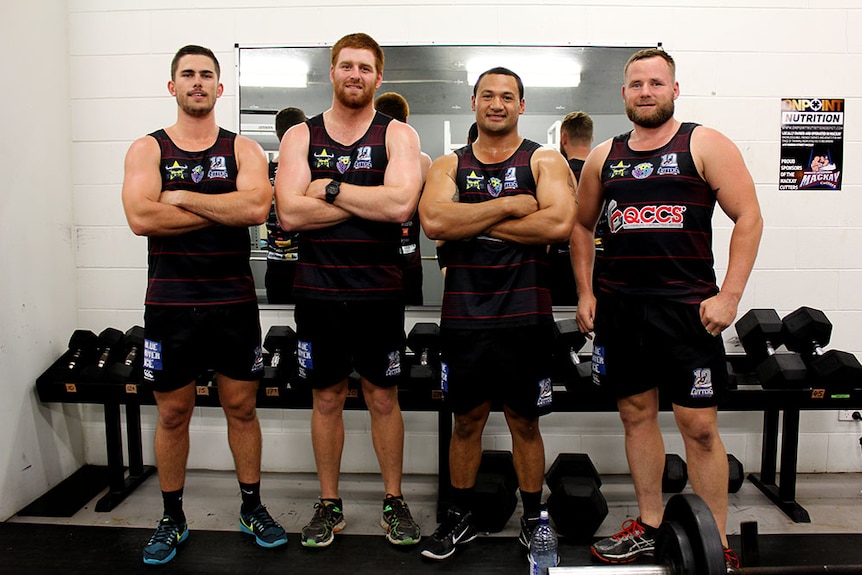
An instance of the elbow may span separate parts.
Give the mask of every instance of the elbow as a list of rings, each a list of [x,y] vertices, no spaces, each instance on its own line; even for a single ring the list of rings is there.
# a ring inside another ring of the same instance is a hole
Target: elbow
[[[549,234],[548,243],[564,243],[569,241],[571,237],[573,228],[573,221],[565,221],[549,228]]]
[[[135,218],[129,218],[128,220],[129,226],[133,234],[137,236],[148,236],[153,235],[154,231],[152,227],[147,225],[145,221]]]
[[[431,240],[437,241],[446,239],[443,235],[443,228],[438,224],[432,221],[426,221],[421,221],[422,228],[426,236]]]
[[[248,225],[260,225],[264,224],[267,220],[269,216],[270,210],[270,205],[268,204],[262,207],[255,207],[249,214],[249,218],[252,222]]]

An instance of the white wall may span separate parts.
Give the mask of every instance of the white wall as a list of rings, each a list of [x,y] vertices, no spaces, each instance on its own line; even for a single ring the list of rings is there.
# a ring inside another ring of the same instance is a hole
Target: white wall
[[[602,2],[570,1],[541,4],[503,0],[458,3],[431,1],[416,3],[380,0],[354,4],[332,1],[221,0],[189,1],[179,8],[176,1],[68,0],[69,116],[71,124],[71,199],[74,210],[74,237],[77,296],[77,327],[98,330],[141,323],[146,271],[145,241],[128,232],[120,203],[123,156],[131,140],[175,120],[175,105],[166,92],[170,57],[181,44],[198,43],[211,47],[221,60],[225,93],[217,107],[219,122],[236,130],[236,87],[233,72],[235,44],[330,44],[347,32],[367,31],[382,44],[461,43],[641,46],[660,42],[676,58],[681,89],[677,118],[697,121],[722,130],[738,144],[754,176],[767,224],[760,255],[741,308],[774,307],[782,314],[806,304],[824,309],[835,325],[832,346],[862,353],[862,291],[862,229],[857,216],[862,208],[862,175],[855,159],[860,156],[862,84],[854,72],[862,68],[862,9],[856,1],[761,0],[757,1],[667,0],[605,6]],[[838,192],[779,193],[777,189],[781,97],[846,98],[844,189]],[[549,459],[561,450],[589,450],[602,472],[625,472],[620,426],[614,414],[556,414],[543,421]],[[834,411],[803,414],[800,471],[862,470],[857,423],[837,423]],[[307,412],[262,411],[266,469],[313,471]],[[193,425],[191,467],[231,468],[220,413],[201,409]],[[407,414],[406,472],[436,472],[435,419],[429,414]],[[751,469],[759,465],[760,418],[749,414],[721,413],[727,446]],[[376,471],[365,414],[347,414],[348,435],[344,471]],[[85,461],[104,464],[105,454],[100,409],[84,408]],[[26,83],[27,91],[62,109],[68,100],[57,97],[55,78],[34,72],[34,81]],[[38,289],[18,283],[40,310],[50,301],[68,314],[68,289]],[[55,163],[50,181],[65,184],[48,188],[53,211],[70,204],[68,178],[58,178]],[[716,216],[716,253],[721,274],[731,225],[725,217]],[[508,447],[506,427],[495,418],[486,433],[487,447]],[[63,249],[40,250],[54,271],[68,265],[68,245],[56,239]],[[263,327],[293,321],[290,311],[263,310]],[[152,461],[153,410],[145,410],[146,460]],[[9,314],[20,323],[3,322],[9,327],[35,321],[33,308]],[[36,345],[41,339],[23,329],[4,336]],[[32,374],[47,365],[44,355],[27,358],[26,372]],[[681,448],[670,420],[663,418],[670,450]],[[41,60],[59,57],[51,43],[33,55]],[[53,139],[61,158],[68,158],[67,137]],[[20,149],[21,161],[34,165],[27,173],[48,178]],[[67,338],[68,319],[61,330],[52,324],[51,335]],[[15,263],[3,250],[3,277]],[[33,380],[18,376],[22,390]],[[410,321],[428,316],[416,313]]]

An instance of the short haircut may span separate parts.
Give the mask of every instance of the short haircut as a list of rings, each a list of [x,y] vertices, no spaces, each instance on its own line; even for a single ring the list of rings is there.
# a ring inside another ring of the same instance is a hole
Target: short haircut
[[[306,121],[306,116],[302,109],[294,107],[288,107],[279,111],[275,117],[275,129],[278,140],[281,141],[286,131],[292,126]]]
[[[667,64],[670,70],[672,78],[675,78],[675,60],[666,52],[660,48],[650,48],[646,49],[643,49],[633,54],[628,60],[624,68],[624,78],[631,64],[637,61],[657,57],[662,58]]]
[[[220,65],[214,53],[208,48],[196,45],[186,45],[178,50],[171,62],[171,79],[174,80],[175,78],[180,59],[184,56],[189,55],[201,55],[206,56],[212,59],[214,66],[216,77],[220,79]]]
[[[343,37],[336,42],[331,49],[331,64],[335,67],[340,52],[343,48],[364,49],[369,50],[374,54],[376,70],[378,74],[382,74],[384,67],[384,54],[382,49],[378,43],[371,37],[364,33],[353,33]]]
[[[524,86],[521,78],[516,73],[505,67],[494,67],[482,73],[477,79],[473,88],[473,96],[477,95],[478,86],[483,78],[487,75],[506,75],[515,78],[518,87],[519,95],[519,99],[524,99]]]
[[[402,122],[406,122],[410,112],[408,102],[402,95],[395,92],[386,92],[377,97],[374,102],[374,108],[378,111]]]
[[[579,141],[588,144],[592,142],[594,125],[590,115],[582,111],[574,111],[566,115],[562,121],[560,128],[561,133],[565,133],[569,139]]]

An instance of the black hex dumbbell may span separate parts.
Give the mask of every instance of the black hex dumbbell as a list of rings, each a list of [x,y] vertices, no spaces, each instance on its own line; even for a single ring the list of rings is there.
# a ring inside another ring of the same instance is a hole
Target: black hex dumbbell
[[[572,319],[564,319],[554,322],[554,371],[555,378],[562,381],[569,391],[576,391],[585,382],[591,380],[591,362],[581,362],[578,353],[583,347],[587,340],[586,336],[580,332],[576,320]]]
[[[776,353],[777,348],[782,344],[784,335],[783,323],[774,309],[751,309],[736,322],[735,327],[741,344],[747,355],[755,364],[755,370],[761,385],[765,389],[776,389],[799,388],[807,386],[807,367],[798,353]]]
[[[438,383],[440,368],[439,326],[432,322],[417,322],[411,329],[407,336],[407,346],[414,353],[416,360],[410,365],[410,382],[424,382],[433,386]]]
[[[296,355],[297,337],[295,331],[289,326],[272,326],[268,331],[264,339],[264,347],[269,353],[269,357],[264,369],[264,379],[272,380],[278,382],[283,382],[295,380],[296,370]]]
[[[679,493],[684,489],[688,481],[687,464],[677,453],[666,454],[664,470],[662,477],[662,493]]]
[[[518,481],[514,466],[513,456],[510,451],[500,450],[484,450],[482,455],[475,485],[473,490],[472,511],[477,529],[484,532],[499,532],[504,528],[517,506],[517,499]]]
[[[848,352],[837,350],[823,350],[831,339],[832,323],[821,310],[803,306],[782,318],[784,340],[787,348],[800,353],[803,361],[808,365],[811,384],[822,384],[835,388],[852,388],[858,386],[862,378],[862,365],[854,355]]]
[[[95,362],[86,366],[82,372],[81,379],[89,381],[102,381],[106,379],[109,365],[119,360],[123,350],[123,342],[124,334],[120,330],[110,327],[105,329],[98,335],[98,357]]]
[[[51,368],[52,377],[61,380],[66,380],[76,378],[86,365],[94,360],[98,350],[98,338],[95,333],[89,330],[75,330],[70,338],[67,351],[63,355]]]
[[[130,382],[137,379],[134,374],[140,369],[142,364],[144,341],[144,328],[140,326],[133,326],[126,331],[123,339],[125,347],[125,354],[121,361],[116,362],[110,365],[107,375],[109,380],[120,383]]]
[[[600,476],[588,455],[584,453],[559,453],[546,474],[546,482],[551,491],[547,504],[548,510],[557,530],[561,535],[582,540],[590,539],[608,514],[607,502],[600,490],[602,483]]]

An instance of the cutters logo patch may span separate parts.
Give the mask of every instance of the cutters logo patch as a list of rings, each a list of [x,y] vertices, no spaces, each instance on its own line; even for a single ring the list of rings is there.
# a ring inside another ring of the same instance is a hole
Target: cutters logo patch
[[[484,179],[484,176],[477,176],[474,171],[470,171],[472,172],[467,176],[466,181],[465,190],[475,189],[480,191],[481,185]]]
[[[714,396],[714,391],[710,368],[697,368],[692,371],[693,379],[693,385],[690,394],[691,398],[708,398]]]
[[[630,164],[623,164],[621,159],[616,165],[607,166],[610,171],[609,178],[612,179],[617,177],[621,177],[625,176],[626,171],[630,166]]]
[[[212,179],[218,178],[223,179],[228,178],[228,172],[226,166],[226,161],[224,156],[214,156],[209,158],[210,160],[210,168],[207,174],[207,178]]]
[[[255,349],[255,359],[252,366],[251,372],[254,373],[262,371],[264,368],[264,362],[263,358],[262,349],[259,345]]]
[[[644,162],[635,166],[632,171],[632,176],[637,179],[644,179],[650,176],[653,172],[654,167],[652,163],[648,162]]]
[[[356,161],[354,163],[354,167],[357,169],[368,169],[372,168],[371,153],[371,146],[362,146],[358,148]]]
[[[507,168],[504,180],[504,189],[508,190],[513,189],[518,189],[518,184],[516,174],[516,168],[514,167]]]
[[[193,183],[198,183],[203,180],[204,172],[204,168],[200,165],[196,165],[192,170],[191,175]]]
[[[536,406],[540,408],[552,405],[553,399],[553,392],[551,378],[546,378],[538,381],[539,393]]]
[[[401,373],[401,365],[400,352],[396,350],[389,353],[388,356],[388,361],[389,363],[385,373],[385,377],[398,377]]]
[[[329,153],[324,149],[320,151],[313,154],[313,156],[316,160],[316,168],[330,168],[331,166],[330,162],[334,159],[334,155]]]
[[[339,173],[343,174],[349,169],[351,164],[351,160],[350,156],[342,156],[338,158],[336,166]]]
[[[677,153],[670,153],[661,156],[660,166],[657,171],[657,175],[679,175],[680,172],[677,160]]]
[[[185,179],[185,171],[189,167],[186,165],[181,165],[175,160],[173,164],[165,167],[168,174],[169,181],[180,179],[180,180]]]
[[[493,197],[498,197],[502,191],[502,183],[500,179],[495,177],[491,177],[488,182],[487,186],[487,190],[489,194]]]

